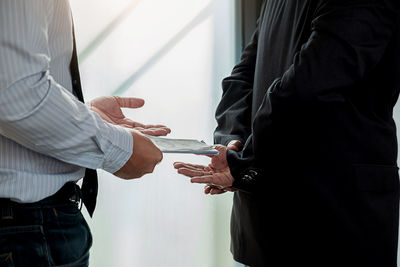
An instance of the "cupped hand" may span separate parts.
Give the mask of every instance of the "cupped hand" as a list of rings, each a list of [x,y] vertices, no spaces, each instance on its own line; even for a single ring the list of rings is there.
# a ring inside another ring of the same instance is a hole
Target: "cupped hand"
[[[105,96],[94,99],[91,103],[91,110],[99,114],[101,118],[109,123],[136,130],[144,134],[155,136],[164,136],[170,133],[171,131],[169,128],[163,125],[147,125],[133,121],[125,116],[120,108],[132,108],[134,109],[142,107],[144,104],[144,100],[139,98],[126,97],[110,96]]]
[[[220,189],[216,187],[210,185],[206,185],[204,189],[204,193],[207,194],[214,195],[223,194],[227,192],[236,192],[237,190],[236,188],[230,187],[224,189]],[[238,152],[242,150],[243,148],[243,144],[241,141],[237,140],[231,140],[227,146],[227,150],[232,150]]]
[[[191,178],[191,182],[194,183],[205,184],[212,187],[209,191],[206,187],[205,193],[210,193],[214,192],[216,193],[223,192],[216,190],[212,190],[213,188],[218,189],[224,191],[230,190],[232,186],[234,179],[230,171],[226,157],[227,147],[219,145],[215,147],[219,152],[219,154],[212,157],[211,163],[207,166],[202,165],[198,165],[187,163],[178,162],[174,163],[174,168],[178,170],[178,173]]]

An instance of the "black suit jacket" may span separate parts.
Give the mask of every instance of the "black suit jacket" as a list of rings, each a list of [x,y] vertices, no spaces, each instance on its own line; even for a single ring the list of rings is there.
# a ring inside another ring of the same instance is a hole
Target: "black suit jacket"
[[[215,141],[226,145],[231,140],[240,140],[246,145],[241,153],[230,151],[227,156],[230,168],[235,179],[234,186],[240,190],[235,193],[231,225],[232,249],[235,259],[251,266],[328,266],[397,267],[397,247],[399,180],[398,174],[396,128],[393,118],[393,108],[400,92],[400,25],[398,0],[266,0],[253,40],[244,51],[240,62],[223,82],[223,96],[216,113],[218,124],[215,134]]]

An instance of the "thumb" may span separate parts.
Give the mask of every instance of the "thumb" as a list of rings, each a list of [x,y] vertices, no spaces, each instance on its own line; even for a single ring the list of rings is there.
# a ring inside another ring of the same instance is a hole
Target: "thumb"
[[[233,140],[228,144],[227,149],[229,150],[233,150],[237,152],[238,152],[243,149],[243,145],[242,142],[241,142],[237,140]]]
[[[139,108],[143,106],[145,102],[143,99],[130,97],[124,97],[114,96],[114,97],[121,108]]]

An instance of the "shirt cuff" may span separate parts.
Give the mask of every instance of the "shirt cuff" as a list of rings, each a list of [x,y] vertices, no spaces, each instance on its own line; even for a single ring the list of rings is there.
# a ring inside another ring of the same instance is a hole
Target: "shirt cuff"
[[[127,130],[122,127],[110,124],[105,122],[104,124],[105,126],[102,130],[102,136],[107,142],[106,148],[104,152],[104,157],[102,165],[100,168],[110,173],[114,173],[122,168],[126,163],[132,155],[134,142],[132,134]]]

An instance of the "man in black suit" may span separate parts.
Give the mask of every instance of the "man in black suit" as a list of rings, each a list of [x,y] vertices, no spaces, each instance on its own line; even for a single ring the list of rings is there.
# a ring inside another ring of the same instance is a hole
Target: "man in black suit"
[[[218,124],[215,134],[215,142],[226,146],[217,146],[220,152],[207,167],[183,163],[175,163],[178,172],[190,177],[192,182],[206,184],[205,193],[216,194],[235,190],[231,224],[232,250],[235,260],[251,266],[312,266],[397,267],[397,253],[399,180],[397,164],[397,144],[393,110],[400,91],[400,25],[398,0],[266,0],[252,42],[244,50],[240,63],[233,70],[232,75],[223,81],[223,96],[216,113]]]

